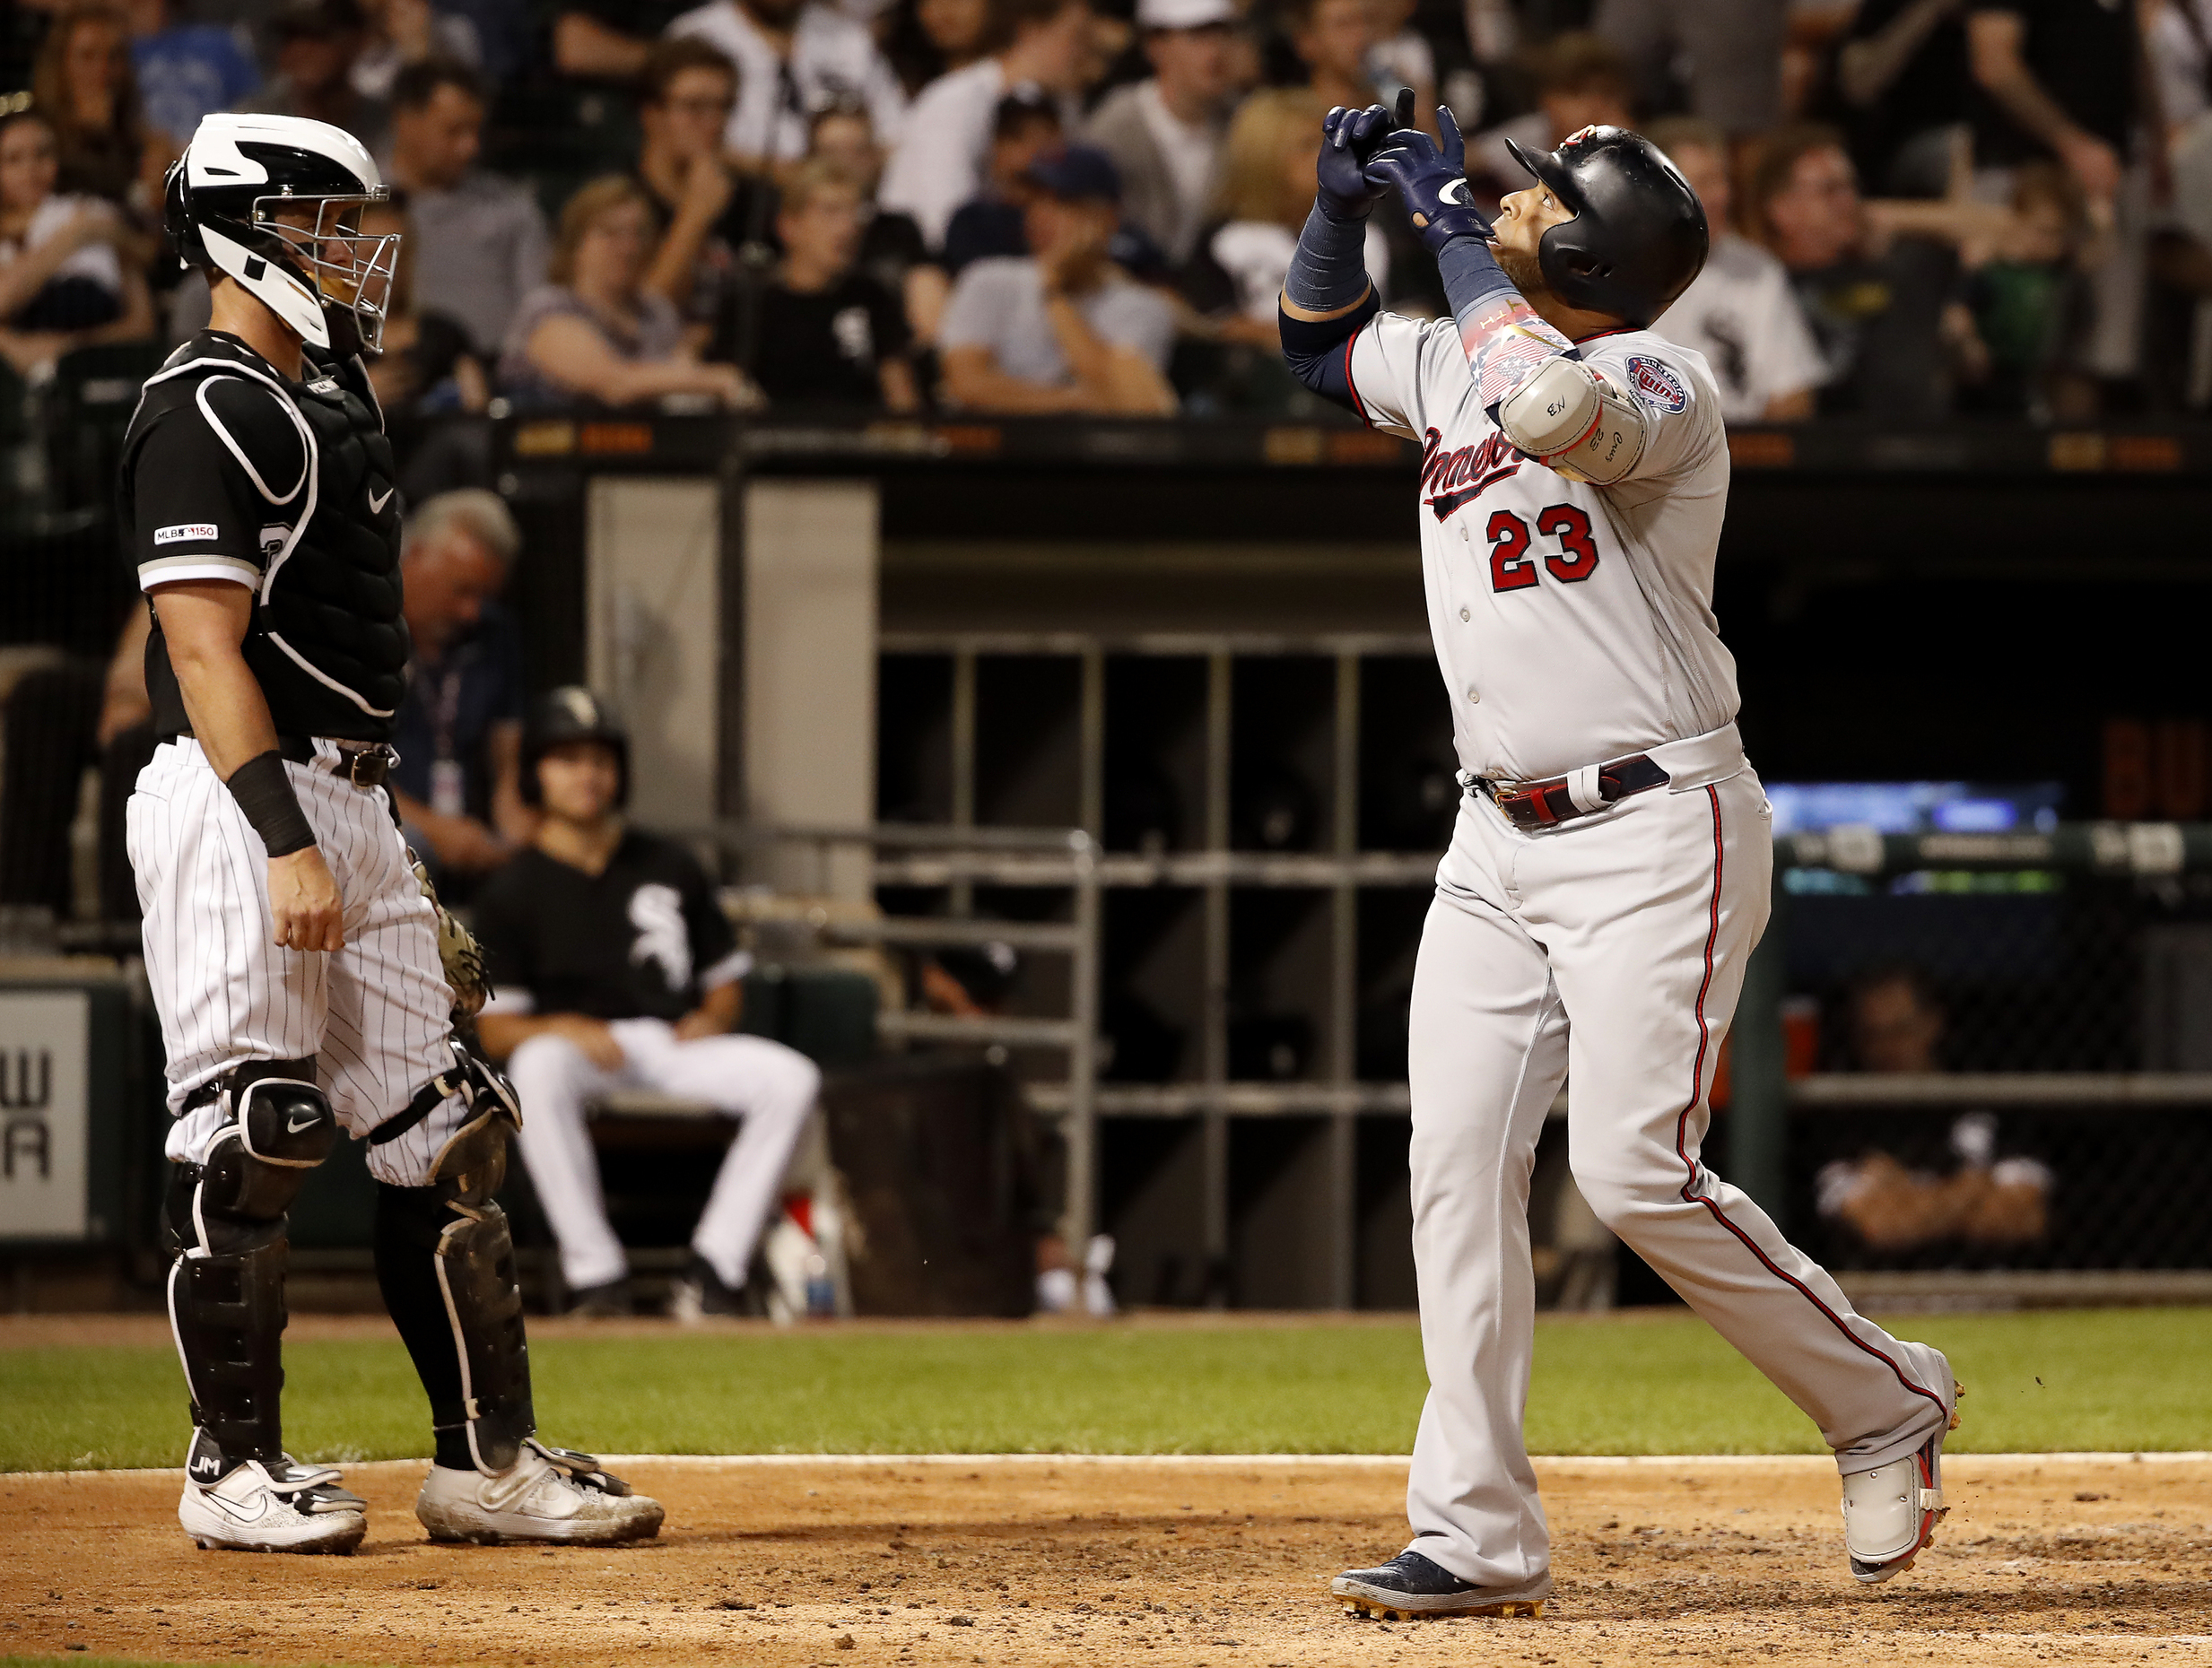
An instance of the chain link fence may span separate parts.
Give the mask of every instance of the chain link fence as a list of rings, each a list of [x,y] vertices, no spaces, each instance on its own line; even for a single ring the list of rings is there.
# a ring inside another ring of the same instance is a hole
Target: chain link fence
[[[1778,841],[1776,914],[1747,992],[1729,1115],[1749,1186],[1781,1207],[1794,1238],[1837,1273],[1979,1275],[2212,1270],[2212,830],[2197,825],[2051,825],[2034,834],[1883,836],[1868,827],[1787,837]]]

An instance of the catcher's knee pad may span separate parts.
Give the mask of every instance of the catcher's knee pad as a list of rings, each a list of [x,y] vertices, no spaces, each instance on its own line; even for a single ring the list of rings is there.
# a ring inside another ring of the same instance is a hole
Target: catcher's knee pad
[[[425,1125],[435,1146],[423,1170],[414,1171],[427,1186],[452,1182],[455,1195],[474,1203],[490,1200],[504,1177],[507,1140],[522,1124],[518,1099],[506,1077],[457,1038],[448,1039],[453,1064],[422,1086],[405,1108],[377,1127],[368,1137],[371,1171],[391,1186],[406,1186],[410,1178],[379,1168],[377,1151]]]
[[[194,1420],[228,1455],[273,1461],[281,1455],[281,1335],[286,1320],[283,1285],[288,1253],[286,1212],[309,1172],[327,1157],[337,1137],[337,1125],[327,1100],[313,1082],[313,1061],[274,1061],[242,1065],[213,1087],[226,1120],[205,1146],[199,1162],[173,1163],[163,1212],[164,1240],[175,1257],[169,1273],[168,1307],[192,1398]]]

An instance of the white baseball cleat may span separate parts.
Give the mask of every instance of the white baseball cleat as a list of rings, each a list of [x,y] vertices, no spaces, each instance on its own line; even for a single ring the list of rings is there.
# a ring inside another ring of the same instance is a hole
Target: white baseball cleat
[[[274,1463],[228,1460],[205,1431],[196,1431],[187,1459],[187,1482],[179,1509],[179,1523],[201,1549],[293,1553],[351,1553],[366,1533],[365,1502],[339,1486],[342,1473],[335,1468],[304,1466],[286,1454]]]
[[[1876,1469],[1844,1476],[1842,1503],[1847,1551],[1853,1578],[1864,1585],[1878,1585],[1912,1568],[1919,1552],[1931,1542],[1938,1525],[1947,1512],[1941,1492],[1940,1463],[1944,1437],[1961,1421],[1955,1405],[1964,1388],[1955,1386],[1950,1421],[1919,1449]]]
[[[547,1446],[526,1438],[517,1464],[494,1476],[433,1465],[418,1498],[415,1513],[434,1541],[497,1544],[528,1542],[604,1546],[656,1535],[665,1517],[660,1503],[631,1493],[627,1484],[605,1472],[593,1456]]]

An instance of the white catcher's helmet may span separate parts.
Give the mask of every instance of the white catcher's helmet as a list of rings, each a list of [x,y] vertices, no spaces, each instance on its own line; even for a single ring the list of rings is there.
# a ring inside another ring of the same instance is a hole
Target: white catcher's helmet
[[[356,138],[335,126],[301,117],[219,113],[205,117],[166,182],[165,221],[171,239],[187,265],[213,266],[240,282],[309,343],[344,354],[379,349],[399,236],[358,236],[361,209],[389,198],[374,161]]]

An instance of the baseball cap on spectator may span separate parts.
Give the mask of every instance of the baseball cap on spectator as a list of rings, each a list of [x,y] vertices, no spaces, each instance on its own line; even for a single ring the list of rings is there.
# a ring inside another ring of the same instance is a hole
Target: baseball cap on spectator
[[[1119,204],[1123,190],[1119,171],[1108,153],[1095,147],[1076,143],[1048,153],[1033,161],[1024,172],[1025,178],[1057,197],[1066,201],[1094,200]]]
[[[1140,28],[1149,30],[1189,30],[1232,24],[1238,18],[1232,0],[1139,0],[1135,19]]]
[[[270,16],[267,26],[272,36],[278,40],[299,39],[327,39],[365,30],[366,19],[357,0],[289,0]]]

